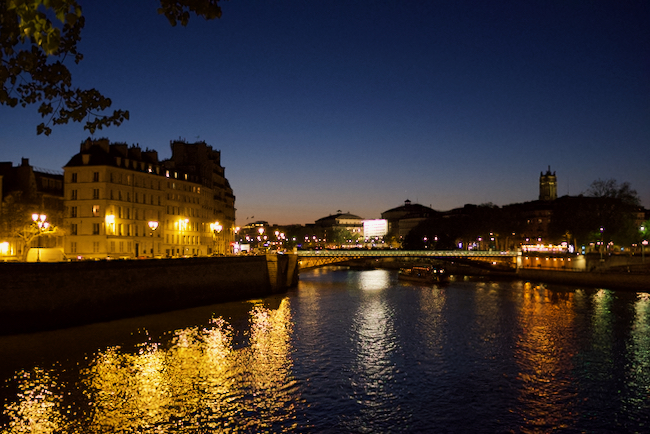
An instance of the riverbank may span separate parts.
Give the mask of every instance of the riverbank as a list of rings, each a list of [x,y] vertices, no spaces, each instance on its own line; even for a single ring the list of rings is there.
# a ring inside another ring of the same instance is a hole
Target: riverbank
[[[298,275],[296,255],[264,255],[252,256],[116,261],[92,261],[61,263],[0,263],[0,335],[49,330],[218,303],[263,297],[286,290],[297,283]]]
[[[556,270],[542,270],[523,268],[517,271],[517,276],[523,280],[536,281],[547,283],[554,283],[620,290],[650,291],[650,275],[639,273],[611,272],[600,272],[596,271],[588,272]]]
[[[510,269],[512,270],[493,268],[488,265],[484,267],[478,267],[467,264],[442,261],[436,261],[435,263],[445,268],[449,275],[480,277],[487,279],[517,279],[543,283],[556,283],[570,285],[621,290],[644,291],[650,291],[650,273],[646,272],[647,268],[630,265],[621,266],[617,261],[614,265],[616,266],[595,268],[591,271],[558,270],[550,269],[528,268]],[[431,261],[425,262],[397,260],[392,258],[383,260],[370,259],[350,261],[347,265],[355,269],[369,269],[374,268],[395,269],[433,263]]]

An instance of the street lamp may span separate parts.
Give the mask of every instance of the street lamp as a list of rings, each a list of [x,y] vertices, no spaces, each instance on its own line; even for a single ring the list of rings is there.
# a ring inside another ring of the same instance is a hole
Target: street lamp
[[[185,257],[185,245],[184,247],[185,241],[183,232],[186,231],[188,223],[189,223],[189,219],[182,219],[180,220],[179,221],[179,228],[181,239],[181,247],[182,251],[181,253],[181,257]]]
[[[212,223],[210,224],[210,228],[213,233],[213,244],[216,238],[217,241],[217,253],[220,254],[221,249],[221,245],[219,237],[223,228],[221,224],[217,221],[218,222]]]
[[[644,252],[645,252],[645,248],[648,244],[648,240],[644,240],[641,242],[642,246],[642,263],[646,262],[645,261],[645,257]]]
[[[604,245],[603,236],[604,228],[602,227],[600,227],[601,240],[600,241],[600,249],[599,247],[600,252],[601,262],[603,261],[603,251]]]
[[[149,221],[148,223],[149,229],[150,227],[151,232],[150,236],[152,237],[152,242],[151,257],[153,258],[154,256],[155,242],[153,239],[154,231],[158,228],[159,224],[157,221]]]
[[[38,229],[38,233],[37,237],[38,241],[37,254],[37,262],[40,262],[40,236],[42,232],[48,229],[50,225],[47,221],[47,216],[43,214],[32,213],[32,219],[34,223]]]

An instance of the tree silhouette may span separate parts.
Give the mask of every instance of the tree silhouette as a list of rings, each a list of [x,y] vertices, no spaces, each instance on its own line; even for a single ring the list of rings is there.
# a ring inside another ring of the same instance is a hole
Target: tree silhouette
[[[77,65],[84,57],[77,49],[85,22],[80,4],[75,0],[0,0],[0,104],[14,107],[38,104],[38,113],[48,120],[37,126],[37,134],[51,135],[53,125],[85,121],[84,129],[93,133],[98,129],[112,125],[118,126],[129,117],[129,111],[120,109],[105,113],[112,105],[111,99],[103,95],[96,89],[82,89],[74,86],[71,72],[64,63],[71,60]],[[210,20],[221,17],[221,10],[217,0],[160,0],[158,13],[164,15],[173,27],[179,23],[186,26],[192,13]]]

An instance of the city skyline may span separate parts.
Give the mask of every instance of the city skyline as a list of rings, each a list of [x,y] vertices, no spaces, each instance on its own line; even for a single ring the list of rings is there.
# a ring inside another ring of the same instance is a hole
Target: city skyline
[[[538,175],[550,166],[558,178],[558,196],[579,194],[598,178],[631,183],[646,208],[650,205],[650,178],[645,157],[650,139],[650,32],[647,28],[650,6],[646,3],[582,2],[507,4],[397,2],[381,4],[365,2],[223,2],[223,18],[213,21],[192,17],[188,26],[172,28],[164,17],[156,14],[156,3],[115,1],[101,5],[81,2],[87,20],[78,49],[86,56],[79,66],[69,66],[78,86],[95,87],[113,100],[113,107],[130,110],[131,120],[93,135],[157,150],[161,158],[169,158],[171,140],[203,141],[219,151],[236,199],[238,225],[261,219],[273,224],[306,224],[340,210],[371,219],[409,200],[443,211],[489,201],[499,206],[538,199]],[[36,136],[36,125],[42,121],[34,107],[12,109],[0,107],[0,146],[3,160],[18,164],[24,156],[35,167],[60,170],[89,135],[79,123],[56,127],[50,137]]]

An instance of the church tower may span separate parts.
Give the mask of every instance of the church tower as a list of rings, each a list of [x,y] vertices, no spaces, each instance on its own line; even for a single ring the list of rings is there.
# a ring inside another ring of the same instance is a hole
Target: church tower
[[[557,182],[555,172],[551,173],[549,165],[546,174],[540,173],[539,190],[539,200],[555,200],[557,197]]]

